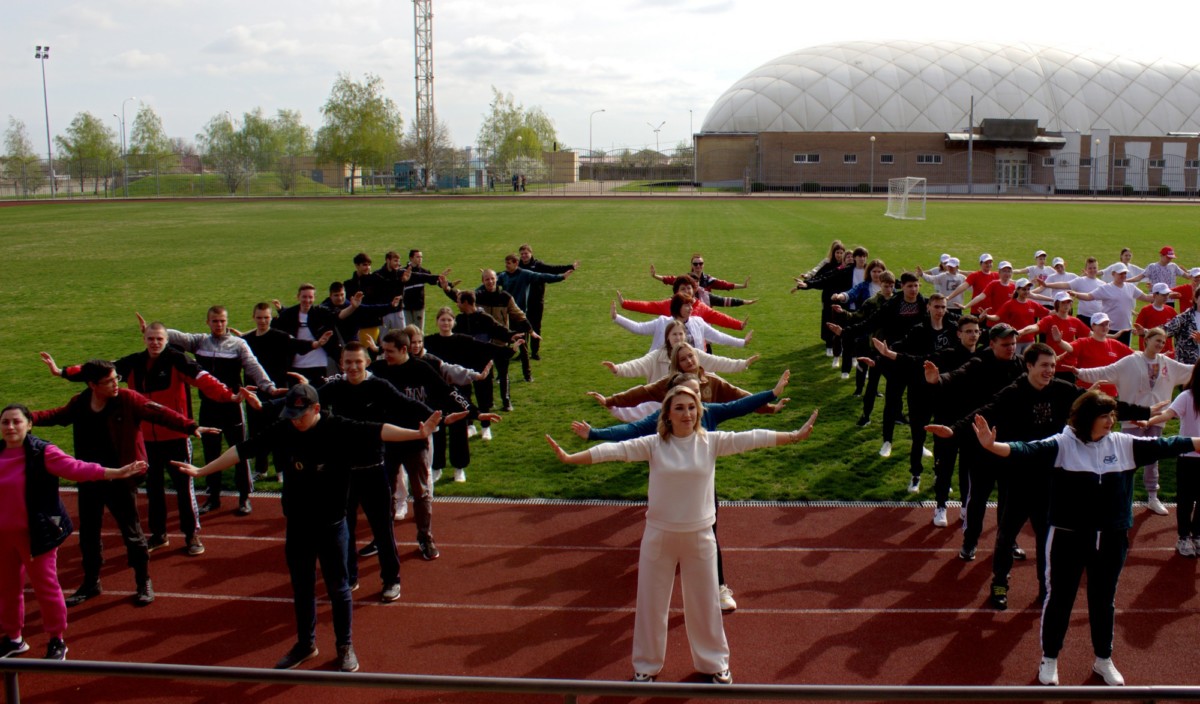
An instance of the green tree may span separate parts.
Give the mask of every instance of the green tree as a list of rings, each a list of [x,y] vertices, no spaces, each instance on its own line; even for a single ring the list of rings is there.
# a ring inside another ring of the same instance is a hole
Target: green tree
[[[676,146],[674,152],[674,156],[671,161],[675,164],[685,165],[689,166],[693,164],[694,160],[694,148],[692,143],[688,141],[680,141]]]
[[[40,167],[39,158],[35,150],[24,123],[10,115],[4,141],[5,149],[3,175],[19,185],[24,196],[28,197],[44,186],[47,180],[43,171]]]
[[[94,195],[99,193],[101,176],[105,176],[105,189],[108,185],[106,171],[110,170],[112,160],[117,156],[119,149],[115,132],[106,126],[102,120],[88,112],[83,112],[76,115],[66,130],[66,134],[57,136],[55,142],[59,151],[68,161],[68,173],[78,177],[81,191],[85,191],[85,179],[88,174],[92,174]]]
[[[229,117],[225,112],[212,117],[204,127],[202,132],[195,136],[204,159],[205,167],[220,174],[229,193],[236,194],[242,184],[248,184],[250,178],[255,174],[254,162],[243,135],[235,129]]]
[[[276,155],[276,171],[283,191],[292,191],[295,187],[299,171],[298,158],[312,153],[314,140],[312,129],[304,124],[299,111],[280,109],[271,121],[279,151]]]
[[[134,120],[129,144],[131,161],[137,170],[153,170],[156,181],[156,191],[160,172],[164,167],[168,168],[178,161],[171,139],[167,136],[161,119],[149,104],[142,103]]]
[[[542,151],[553,147],[558,141],[553,122],[540,107],[526,108],[517,102],[511,93],[505,94],[492,85],[493,97],[476,141],[483,155],[500,171],[509,171],[509,161],[522,157],[540,159]]]
[[[456,149],[451,139],[448,126],[443,121],[437,121],[432,135],[418,137],[417,132],[418,127],[415,121],[410,125],[403,144],[402,154],[405,158],[414,160],[423,167],[424,179],[423,187],[427,189],[439,175],[447,175],[453,178],[461,178],[466,169],[466,160],[461,150]]]
[[[382,79],[372,74],[366,74],[362,82],[355,82],[347,74],[339,74],[333,85],[329,97],[321,109],[325,122],[316,134],[316,150],[319,161],[340,165],[348,163],[350,167],[350,190],[353,195],[356,170],[360,167],[382,167],[399,152],[403,137],[403,122],[399,110],[393,101],[385,96]]]

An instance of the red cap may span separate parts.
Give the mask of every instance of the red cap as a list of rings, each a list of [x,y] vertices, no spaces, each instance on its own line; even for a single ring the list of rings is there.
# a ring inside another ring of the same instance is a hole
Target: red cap
[[[1164,246],[1160,251],[1160,255],[1168,257],[1172,259],[1176,258],[1173,248],[1169,246]]]

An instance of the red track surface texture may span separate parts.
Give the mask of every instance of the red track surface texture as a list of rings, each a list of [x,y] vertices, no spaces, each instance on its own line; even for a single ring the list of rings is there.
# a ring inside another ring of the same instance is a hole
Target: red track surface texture
[[[1031,559],[1014,567],[1009,612],[997,613],[986,606],[991,550],[982,548],[975,563],[958,561],[959,531],[931,527],[929,508],[722,507],[719,536],[739,611],[724,618],[738,683],[855,684],[1036,684],[1039,612],[1030,607],[1036,592],[1031,532],[1021,537]],[[442,558],[424,563],[415,552],[415,529],[410,520],[396,525],[402,553],[403,597],[397,603],[382,605],[376,558],[363,559],[362,588],[355,594],[354,641],[364,671],[418,674],[626,680],[631,674],[630,656],[641,507],[437,502],[433,516]],[[187,558],[177,533],[170,548],[155,553],[150,566],[158,600],[143,610],[129,604],[134,584],[116,534],[106,533],[105,594],[73,610],[67,639],[72,659],[253,667],[269,667],[295,640],[278,500],[256,496],[253,515],[239,519],[226,509],[204,521],[205,556]],[[1130,684],[1200,684],[1194,656],[1200,617],[1195,561],[1174,555],[1174,518],[1154,517],[1138,509],[1130,556],[1119,588],[1115,659]],[[562,701],[552,697],[507,698],[412,692],[24,676],[20,679],[24,702],[231,702],[384,701],[429,702]],[[1092,657],[1086,622],[1086,596],[1081,592],[1059,667],[1064,685],[1101,684],[1089,676]],[[681,612],[673,612],[664,681],[695,682]],[[331,670],[334,638],[327,605],[319,610],[318,658],[303,666]],[[78,545],[73,538],[60,552],[60,572],[68,594],[80,580]],[[46,646],[36,602],[29,594],[26,634],[38,655]],[[991,509],[981,546],[991,547],[993,517]]]

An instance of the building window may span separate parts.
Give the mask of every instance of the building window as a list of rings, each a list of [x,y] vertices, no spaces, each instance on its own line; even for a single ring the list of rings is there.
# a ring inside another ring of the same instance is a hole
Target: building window
[[[843,163],[848,165],[857,164],[857,154],[843,154]]]
[[[1084,157],[1079,159],[1079,165],[1082,167],[1090,167],[1092,164],[1092,157]]]
[[[1166,167],[1165,159],[1151,159],[1149,162],[1149,168],[1156,168],[1160,169]]]
[[[1130,164],[1130,158],[1118,158],[1113,161],[1114,167],[1119,168],[1128,168]]]
[[[1055,161],[1054,157],[1043,157],[1042,164],[1043,167],[1055,167]]]
[[[917,164],[942,164],[942,155],[938,154],[917,154]]]
[[[1194,169],[1200,169],[1200,160],[1185,160],[1185,168]]]
[[[820,154],[794,154],[794,163],[798,164],[802,164],[806,163],[815,164],[820,162]]]
[[[883,164],[890,165],[894,163],[894,154],[880,154],[880,163]]]

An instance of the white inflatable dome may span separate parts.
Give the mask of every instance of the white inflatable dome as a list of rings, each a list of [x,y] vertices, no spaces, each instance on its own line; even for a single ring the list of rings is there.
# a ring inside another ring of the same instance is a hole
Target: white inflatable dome
[[[1035,119],[1045,130],[1089,132],[1108,128],[1114,135],[1151,136],[1177,132],[1200,132],[1200,67],[1160,60],[1146,62],[1098,52],[1080,53],[1024,44],[895,41],[838,43],[803,49],[767,62],[738,81],[717,100],[702,124],[703,133],[812,132],[952,132],[966,129],[971,95],[975,97],[975,124],[984,118]]]

